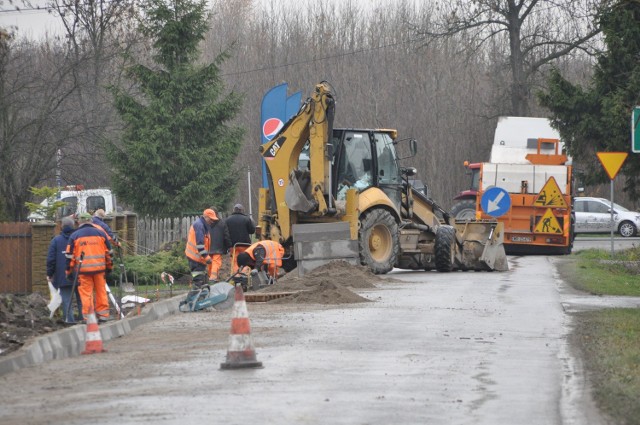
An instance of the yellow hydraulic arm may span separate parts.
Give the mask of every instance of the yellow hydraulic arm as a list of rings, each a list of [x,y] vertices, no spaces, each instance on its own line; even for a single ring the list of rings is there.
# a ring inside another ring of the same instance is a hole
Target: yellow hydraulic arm
[[[273,190],[271,196],[276,202],[276,211],[271,211],[272,215],[276,215],[280,233],[283,240],[288,238],[291,234],[292,225],[296,222],[289,207],[285,201],[285,192],[289,183],[290,174],[292,170],[297,169],[300,155],[305,144],[308,139],[310,145],[309,156],[310,160],[311,194],[316,205],[316,210],[306,213],[310,215],[325,215],[329,213],[331,207],[327,203],[327,198],[331,203],[331,162],[328,158],[329,153],[328,146],[331,135],[334,106],[334,100],[330,85],[324,81],[316,85],[311,96],[305,102],[299,111],[281,130],[270,142],[262,145],[260,149],[268,170],[269,190]],[[328,199],[324,194],[329,194]]]

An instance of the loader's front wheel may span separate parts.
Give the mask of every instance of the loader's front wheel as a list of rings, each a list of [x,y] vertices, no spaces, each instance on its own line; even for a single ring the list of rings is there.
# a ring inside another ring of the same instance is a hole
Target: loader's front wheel
[[[378,208],[364,214],[361,219],[359,234],[359,251],[361,264],[369,267],[372,272],[376,274],[383,274],[389,272],[395,265],[398,255],[399,247],[398,226],[394,218],[390,212],[386,210]]]
[[[435,243],[435,256],[436,270],[440,272],[449,272],[453,270],[455,254],[455,230],[452,226],[444,225],[437,228]]]

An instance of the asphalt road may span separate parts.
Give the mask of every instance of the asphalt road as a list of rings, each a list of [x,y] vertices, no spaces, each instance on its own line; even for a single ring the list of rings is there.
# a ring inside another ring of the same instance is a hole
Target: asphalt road
[[[553,256],[509,257],[509,272],[395,272],[375,290],[357,291],[373,302],[343,306],[248,304],[253,341],[262,369],[220,371],[228,346],[231,310],[179,314],[136,328],[131,334],[104,344],[108,352],[58,360],[17,371],[0,377],[0,424],[210,424],[545,424],[603,424],[589,397],[580,360],[575,358],[567,341],[572,317],[563,311],[562,299],[574,295],[557,278]]]

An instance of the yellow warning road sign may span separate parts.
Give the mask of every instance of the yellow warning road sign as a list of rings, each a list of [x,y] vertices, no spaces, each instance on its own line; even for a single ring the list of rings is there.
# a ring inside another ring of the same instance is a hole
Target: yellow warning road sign
[[[619,171],[626,159],[629,153],[623,152],[597,152],[597,156],[611,180],[614,180]]]
[[[551,209],[549,207],[534,229],[534,233],[542,233],[557,234],[562,235],[563,231],[557,219],[553,214]]]
[[[567,204],[559,187],[554,177],[550,177],[536,198],[533,204],[534,206],[547,207],[552,207],[567,208]]]

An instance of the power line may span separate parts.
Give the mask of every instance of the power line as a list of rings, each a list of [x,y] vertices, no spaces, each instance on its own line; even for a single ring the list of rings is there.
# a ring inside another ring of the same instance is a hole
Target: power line
[[[27,7],[23,8],[17,7],[14,9],[4,9],[0,10],[0,13],[12,13],[33,12],[45,12],[49,13],[50,11],[54,11],[57,9],[53,7],[42,6],[44,7]]]
[[[322,57],[318,58],[287,63],[279,65],[270,66],[242,71],[220,74],[222,76],[232,76],[243,75],[258,72],[272,70],[298,65],[313,63],[330,59],[335,59],[350,56],[354,56],[357,54],[370,52],[390,47],[394,47],[419,41],[418,39],[410,39],[394,43],[392,43],[375,47],[359,49],[357,50]]]
[[[47,13],[51,11],[57,11],[58,7],[45,5],[46,6],[22,7],[16,6],[12,9],[0,9],[0,13],[17,13],[26,12],[39,12],[46,11]],[[87,2],[73,4],[73,6],[92,6],[93,3]],[[101,2],[105,4],[110,3],[121,3],[121,0],[104,0]],[[60,4],[59,8],[63,10],[71,9],[71,5]]]

